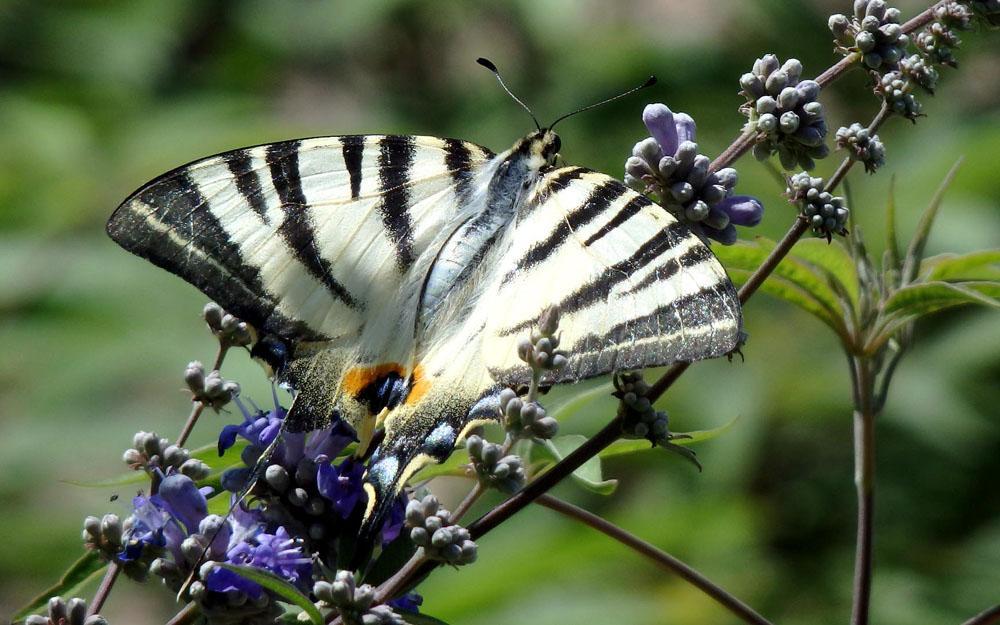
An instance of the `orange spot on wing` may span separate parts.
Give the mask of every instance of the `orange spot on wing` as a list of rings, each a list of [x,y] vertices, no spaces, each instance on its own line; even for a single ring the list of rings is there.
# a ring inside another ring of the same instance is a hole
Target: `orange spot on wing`
[[[343,379],[343,389],[345,392],[355,396],[359,395],[369,384],[391,373],[395,373],[403,378],[404,372],[402,366],[397,363],[385,363],[372,367],[356,367],[348,370]]]
[[[411,405],[418,403],[430,388],[432,384],[431,380],[425,377],[423,367],[419,365],[414,368],[411,380],[410,390],[404,404]]]

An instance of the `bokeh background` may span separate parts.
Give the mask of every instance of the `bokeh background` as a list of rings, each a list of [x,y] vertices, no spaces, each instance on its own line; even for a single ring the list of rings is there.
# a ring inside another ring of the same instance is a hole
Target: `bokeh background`
[[[75,487],[64,480],[98,480],[123,472],[120,455],[138,428],[174,437],[189,409],[180,376],[189,359],[211,360],[214,345],[198,316],[205,298],[190,286],[117,248],[103,234],[103,224],[118,202],[144,181],[183,162],[235,147],[301,136],[374,132],[455,135],[501,151],[533,125],[473,59],[491,57],[543,122],[657,74],[657,87],[561,124],[565,160],[619,176],[632,144],[645,135],[639,113],[647,102],[662,101],[697,118],[702,151],[716,155],[741,129],[737,78],[765,51],[800,58],[813,76],[834,61],[826,23],[829,13],[850,11],[848,0],[626,0],[621,2],[512,0],[501,2],[159,1],[49,2],[6,0],[0,4],[0,531],[0,613],[5,617],[50,583],[81,553],[80,528],[85,514],[126,513],[133,487],[106,490]],[[696,447],[706,470],[700,474],[674,456],[657,451],[605,463],[621,487],[607,498],[562,486],[558,492],[683,558],[779,624],[844,623],[849,615],[854,536],[850,395],[845,360],[831,332],[803,312],[761,295],[748,306],[746,362],[698,364],[664,400],[676,430],[704,429],[741,417],[725,435]],[[886,625],[957,623],[1000,599],[1000,325],[994,313],[965,310],[939,315],[919,325],[916,346],[900,367],[879,434],[873,620]],[[580,622],[693,625],[732,623],[736,620],[699,592],[607,539],[541,508],[530,508],[483,540],[478,563],[459,571],[439,570],[422,587],[426,611],[455,624]],[[937,97],[924,97],[927,116],[915,126],[893,119],[882,132],[890,164],[875,178],[852,172],[853,211],[876,252],[882,248],[882,211],[894,175],[902,233],[907,236],[949,165],[966,156],[930,243],[930,253],[994,248],[999,240],[1000,34],[967,32],[959,72],[946,71]],[[114,624],[162,624],[175,609],[165,588],[123,581],[104,611]],[[772,175],[752,158],[740,160],[741,190],[761,197],[768,209],[761,234],[780,237],[793,215]],[[854,72],[823,95],[832,128],[870,119],[878,104]],[[262,374],[243,354],[233,354],[224,371],[263,402],[270,392]],[[602,400],[564,426],[563,432],[593,433],[612,413],[613,404]],[[193,441],[208,444],[232,413],[204,418]],[[439,490],[452,505],[466,487],[450,482]],[[899,1],[907,16],[925,5]]]

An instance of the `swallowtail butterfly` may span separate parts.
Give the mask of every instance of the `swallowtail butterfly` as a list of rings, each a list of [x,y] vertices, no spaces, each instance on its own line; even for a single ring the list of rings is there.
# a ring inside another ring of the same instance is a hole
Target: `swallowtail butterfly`
[[[664,209],[609,176],[580,167],[555,165],[561,139],[550,128],[531,132],[501,154],[462,140],[426,136],[362,135],[308,138],[239,149],[195,161],[154,179],[127,198],[107,222],[107,233],[124,248],[185,279],[255,329],[253,352],[296,392],[286,424],[293,432],[322,427],[337,413],[367,439],[379,432],[364,482],[369,499],[361,534],[376,532],[397,493],[420,466],[445,460],[472,426],[500,418],[497,397],[502,388],[528,385],[531,373],[515,349],[548,305],[560,308],[561,346],[569,351],[569,364],[542,382],[550,384],[582,380],[607,373],[714,357],[734,350],[742,325],[736,290],[709,248]]]

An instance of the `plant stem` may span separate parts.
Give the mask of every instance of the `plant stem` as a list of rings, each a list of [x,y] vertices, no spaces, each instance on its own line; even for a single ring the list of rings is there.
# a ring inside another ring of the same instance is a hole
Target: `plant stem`
[[[649,559],[662,568],[675,574],[704,592],[746,623],[758,625],[772,625],[767,619],[685,563],[671,555],[608,521],[579,507],[547,494],[539,497],[536,502],[561,514],[579,521],[603,533]]]
[[[187,604],[176,614],[168,621],[166,625],[187,625],[194,622],[195,620],[200,614],[196,604],[193,601]]]
[[[179,447],[183,447],[203,411],[205,407],[204,403],[198,401],[194,401],[191,411],[175,443]],[[213,366],[211,371],[218,371],[221,367],[223,361],[228,351],[228,346],[220,342]]]
[[[1000,604],[991,607],[976,615],[961,624],[963,625],[990,625],[994,623],[1000,622]]]
[[[484,492],[482,485],[477,481],[473,487],[462,501],[456,508],[452,514],[452,521],[457,522],[463,517],[468,510],[478,499]]]
[[[87,616],[91,616],[100,612],[122,569],[116,561],[111,561],[99,586],[95,594],[88,607]]]
[[[855,480],[858,504],[857,517],[857,531],[852,614],[852,625],[866,625],[869,621],[872,569],[875,453],[873,395],[875,388],[874,373],[868,360],[862,357],[856,359],[854,369],[856,373],[855,383],[860,404],[855,406],[854,419]]]

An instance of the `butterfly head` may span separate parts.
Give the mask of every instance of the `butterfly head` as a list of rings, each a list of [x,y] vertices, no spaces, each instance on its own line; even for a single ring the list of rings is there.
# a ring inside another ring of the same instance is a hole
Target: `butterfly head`
[[[531,133],[520,140],[513,148],[513,153],[525,159],[529,169],[536,170],[546,166],[551,166],[555,164],[561,145],[560,137],[550,129],[541,129]]]

